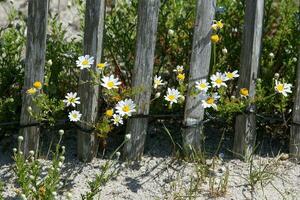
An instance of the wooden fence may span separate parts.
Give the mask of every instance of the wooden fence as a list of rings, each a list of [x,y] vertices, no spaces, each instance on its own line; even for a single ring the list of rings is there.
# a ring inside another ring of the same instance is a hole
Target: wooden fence
[[[134,64],[133,86],[144,86],[142,92],[136,95],[134,99],[139,108],[138,113],[146,116],[149,112],[156,36],[158,22],[160,0],[139,0],[135,66]],[[239,89],[245,87],[249,89],[250,97],[255,97],[255,85],[259,63],[262,37],[264,0],[246,0],[245,22],[241,56],[240,78],[238,84]],[[36,79],[43,82],[44,75],[47,17],[47,1],[35,0],[29,0],[28,9],[28,28],[24,90],[28,89]],[[211,45],[210,38],[212,25],[216,8],[216,0],[198,0],[191,59],[188,94],[196,80],[207,79],[209,72],[209,66],[211,54]],[[96,63],[100,62],[102,53],[102,44],[105,16],[105,0],[87,0],[85,18],[84,53],[95,57]],[[199,101],[187,94],[184,117],[184,126],[182,132],[184,146],[201,151],[201,142],[204,134],[201,127],[204,116],[204,110],[199,105]],[[234,146],[233,151],[239,154],[245,155],[252,153],[256,137],[255,105],[251,105],[250,111],[236,117]],[[124,155],[131,160],[137,160],[142,156],[144,149],[144,144],[147,130],[148,120],[144,118],[129,119],[126,132],[132,135],[130,141],[124,146]],[[95,122],[98,116],[100,87],[88,84],[81,84],[79,88],[79,94],[82,102],[80,110],[84,121]],[[98,141],[95,133],[85,132],[78,129],[78,153],[79,159],[85,162],[91,161],[97,155]],[[294,108],[293,123],[291,130],[290,151],[292,156],[300,158],[300,131],[299,126],[300,111],[299,106],[300,90],[297,86],[296,101]],[[25,138],[24,148],[25,155],[30,150],[38,149],[39,131],[38,126],[22,127],[21,132]],[[28,105],[38,111],[24,92],[21,119],[21,126],[32,122],[27,111]],[[84,81],[92,79],[87,71],[81,71],[80,80]],[[298,87],[300,84],[300,61],[298,67]],[[95,70],[95,65],[91,68]],[[84,124],[79,125],[84,128]]]

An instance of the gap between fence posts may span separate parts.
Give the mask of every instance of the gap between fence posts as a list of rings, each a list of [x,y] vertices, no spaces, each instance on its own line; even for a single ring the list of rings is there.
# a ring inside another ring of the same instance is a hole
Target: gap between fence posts
[[[298,60],[297,73],[296,86],[296,90],[294,102],[293,112],[292,123],[291,128],[289,149],[291,157],[294,158],[299,161],[300,159],[300,45],[298,48]]]
[[[188,93],[186,98],[186,102],[184,116],[184,127],[182,131],[183,143],[186,154],[188,154],[192,151],[200,152],[202,144],[203,138],[203,126],[201,122],[204,120],[204,109],[201,104],[201,100],[198,95],[191,95],[195,87],[195,82],[202,80],[207,80],[209,73],[211,54],[211,29],[215,13],[216,4],[216,0],[197,0],[197,10],[195,26],[194,31],[192,53],[190,67],[190,71],[188,89]]]
[[[142,114],[147,115],[149,112],[151,94],[152,86],[152,82],[154,59],[154,55],[155,49],[157,28],[160,4],[160,0],[139,0],[138,9],[138,22],[137,31],[136,54],[135,63],[133,72],[132,87],[135,88],[141,88],[142,91],[137,94],[134,98],[134,100],[137,105],[137,114]],[[124,149],[124,158],[131,160],[135,160],[139,159],[142,155],[144,150],[144,145],[147,131],[148,123],[148,118],[134,118],[128,120],[126,133],[131,135],[131,139],[125,144]]]
[[[238,93],[241,88],[247,88],[249,91],[249,98],[255,98],[255,89],[261,51],[262,30],[263,26],[264,0],[246,0],[246,7],[244,21],[243,38],[241,54],[241,64],[240,75],[238,83]],[[247,157],[253,153],[255,147],[256,135],[256,118],[255,113],[246,113],[246,114],[237,115],[235,123],[235,133],[233,151],[236,155],[243,156]]]
[[[46,35],[47,25],[48,3],[47,1],[35,0],[29,0],[28,5],[27,35],[26,53],[25,68],[25,72],[22,101],[22,106],[20,120],[20,124],[22,125],[36,122],[30,115],[27,108],[31,105],[33,112],[38,112],[38,108],[34,105],[33,106],[32,97],[26,93],[26,90],[32,87],[35,81],[40,81],[42,84],[44,80],[45,54],[46,52]],[[24,136],[24,155],[27,156],[30,150],[37,151],[39,146],[39,126],[32,126],[20,129],[20,134]]]
[[[87,0],[86,3],[85,19],[84,38],[84,54],[92,56],[96,59],[94,63],[89,70],[93,70],[95,73],[99,73],[97,70],[96,64],[101,61],[103,41],[104,24],[105,14],[105,0]],[[95,85],[90,82],[92,78],[87,69],[81,70],[80,78],[79,95],[81,103],[80,106],[80,111],[82,114],[81,120],[83,123],[78,124],[78,125],[84,129],[90,129],[84,123],[93,124],[97,121],[97,118],[99,106],[99,97],[100,89],[99,85]],[[99,142],[96,132],[86,132],[79,129],[77,132],[77,152],[79,160],[86,162],[90,162],[97,154]]]

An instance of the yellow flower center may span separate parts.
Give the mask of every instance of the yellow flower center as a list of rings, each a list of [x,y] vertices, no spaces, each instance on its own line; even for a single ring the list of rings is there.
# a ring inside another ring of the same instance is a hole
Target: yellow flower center
[[[101,63],[97,64],[98,69],[103,69],[105,67],[105,63]]]
[[[41,89],[42,87],[42,83],[39,81],[37,81],[33,83],[33,87],[37,89]]]
[[[89,61],[85,59],[85,60],[82,61],[82,65],[88,65],[89,63]]]
[[[36,93],[37,90],[35,88],[31,88],[27,90],[26,93],[31,95]]]
[[[108,109],[107,111],[106,109],[106,114],[105,112],[106,116],[111,117],[112,116],[114,112],[113,113],[113,109]]]
[[[174,95],[170,95],[169,94],[168,99],[171,101],[175,100],[175,96]]]
[[[73,115],[72,113],[72,117],[76,119],[78,116],[75,112]]]
[[[217,31],[218,27],[218,25],[217,24],[213,24],[212,27],[213,30]]]
[[[130,111],[130,107],[127,105],[126,105],[122,108],[123,112],[129,112]]]
[[[208,99],[207,97],[206,103],[209,104],[213,104],[215,100],[213,99],[215,98],[210,97]]]
[[[178,79],[180,80],[184,80],[185,78],[185,74],[179,73],[177,76]]]
[[[284,90],[284,85],[282,84],[278,84],[276,87],[279,92],[285,91]]]
[[[181,68],[177,70],[180,74],[181,73],[183,72],[183,69]]]
[[[234,78],[234,77],[233,73],[227,73],[226,75],[228,76],[226,77],[230,79]]]
[[[69,102],[71,103],[75,103],[75,98],[71,97],[70,99],[69,97]]]
[[[213,34],[211,37],[211,41],[214,43],[220,42],[219,41],[220,39],[218,35],[217,34]]]
[[[201,83],[200,85],[199,83],[199,86],[201,89],[205,89],[206,88],[206,84],[205,83]]]
[[[247,88],[241,88],[240,90],[240,94],[244,96],[248,96],[249,94],[249,92]]]
[[[116,84],[112,81],[109,81],[107,84],[107,85],[109,88],[113,88],[115,85]]]
[[[158,85],[162,84],[161,83],[161,81],[159,80],[155,80],[154,83]]]
[[[224,25],[221,20],[216,23],[216,24],[218,27],[218,28],[222,29]]]
[[[223,81],[221,80],[223,79],[218,78],[218,80],[217,78],[215,82],[220,85],[220,83],[221,85]]]

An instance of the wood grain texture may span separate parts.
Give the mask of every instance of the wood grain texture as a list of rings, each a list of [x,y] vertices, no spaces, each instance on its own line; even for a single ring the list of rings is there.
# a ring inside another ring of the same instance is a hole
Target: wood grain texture
[[[27,36],[26,55],[24,84],[23,88],[22,107],[20,120],[20,124],[23,125],[29,124],[35,122],[29,114],[27,110],[30,105],[32,107],[34,112],[38,112],[38,109],[33,105],[31,96],[26,94],[26,90],[32,87],[33,83],[36,81],[41,81],[43,84],[44,76],[45,57],[46,49],[46,41],[47,19],[48,4],[47,1],[35,0],[29,0],[28,5]],[[37,151],[39,146],[39,127],[35,126],[27,127],[20,130],[20,134],[24,136],[24,154],[27,155],[30,150]]]
[[[211,35],[211,28],[213,21],[215,12],[216,2],[215,0],[198,0],[197,5],[197,12],[195,26],[194,31],[192,53],[190,67],[190,71],[188,89],[188,94],[186,98],[186,102],[184,116],[184,123],[185,127],[182,132],[183,142],[186,152],[191,148],[196,151],[200,151],[203,138],[203,126],[197,126],[204,118],[204,109],[201,105],[201,100],[199,96],[195,96],[191,95],[192,90],[195,86],[195,82],[202,80],[207,80],[209,73],[211,54],[211,43],[210,39]]]
[[[240,75],[238,83],[238,92],[240,88],[249,88],[249,98],[253,98],[255,95],[255,89],[261,51],[262,30],[263,26],[264,0],[246,0],[246,8],[244,20],[243,40],[242,44],[241,57],[241,64]],[[235,134],[233,151],[238,155],[248,155],[252,153],[254,149],[255,145],[256,133],[256,118],[254,113],[239,115],[236,117],[235,130]]]
[[[86,3],[85,19],[84,40],[84,54],[92,56],[95,58],[95,62],[91,69],[97,74],[96,65],[98,63],[100,63],[102,54],[103,38],[104,27],[105,11],[105,0],[87,0]],[[98,85],[94,85],[90,83],[85,83],[79,85],[79,94],[81,102],[80,107],[80,111],[82,114],[81,120],[90,124],[94,124],[97,120],[99,105],[99,97],[100,89]],[[77,135],[78,142],[77,140],[78,157],[81,161],[86,162],[90,162],[97,154],[99,142],[97,138],[96,133],[89,133],[82,131],[78,130]],[[92,80],[92,78],[87,70],[82,70],[80,76],[80,82],[84,82]],[[85,129],[90,128],[83,123],[81,123],[80,126]]]
[[[158,19],[160,3],[160,0],[140,0],[138,7],[138,25],[137,30],[136,53],[135,63],[133,72],[132,87],[142,88],[142,91],[134,97],[134,100],[137,105],[138,109],[138,114],[148,114],[149,112],[150,101],[152,86],[153,67],[154,61],[154,57]],[[148,120],[144,118],[134,118],[128,120],[126,133],[131,135],[131,140],[127,142],[124,148],[124,155],[127,159],[132,160],[136,160],[140,158],[143,153],[144,149],[144,144],[146,136],[148,124]]]
[[[293,119],[292,119],[294,124],[291,127],[290,143],[289,148],[290,153],[291,157],[296,158],[299,162],[300,158],[300,48],[299,46],[299,51],[297,71],[296,89],[294,102],[293,113]]]

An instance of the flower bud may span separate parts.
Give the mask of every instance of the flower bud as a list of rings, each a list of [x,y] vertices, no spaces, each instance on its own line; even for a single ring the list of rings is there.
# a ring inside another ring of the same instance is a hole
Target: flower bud
[[[32,107],[30,106],[28,106],[27,110],[29,113],[32,112]]]
[[[72,194],[69,192],[67,192],[66,195],[67,198],[70,199],[72,198]]]
[[[159,93],[158,91],[155,95],[155,98],[159,98],[161,95],[160,91]]]
[[[273,55],[275,54],[271,52],[269,55],[269,57],[273,59],[275,55]]]
[[[18,139],[20,142],[23,141],[24,137],[23,139],[23,136],[19,136]]]
[[[117,158],[119,158],[121,154],[119,151],[117,152],[116,153]]]
[[[292,60],[294,61],[292,62],[297,62],[297,58],[295,57],[294,56]]]
[[[280,77],[279,73],[275,73],[274,76],[275,79],[278,79]]]
[[[131,134],[126,134],[125,137],[126,140],[130,140],[131,138]]]
[[[227,54],[228,52],[229,51],[225,48],[223,48],[222,51],[223,54]]]
[[[52,66],[53,63],[51,59],[47,61],[47,64],[50,66]]]
[[[169,35],[173,35],[174,34],[174,30],[170,29],[169,28],[168,33]]]
[[[59,130],[59,134],[61,137],[64,133],[64,130],[62,129]]]
[[[32,149],[30,152],[29,150],[29,155],[32,156],[34,155],[34,151]]]
[[[65,157],[64,156],[60,156],[60,160],[63,162],[65,159]]]
[[[65,146],[63,146],[61,147],[62,151],[62,154],[66,153],[65,152]]]

